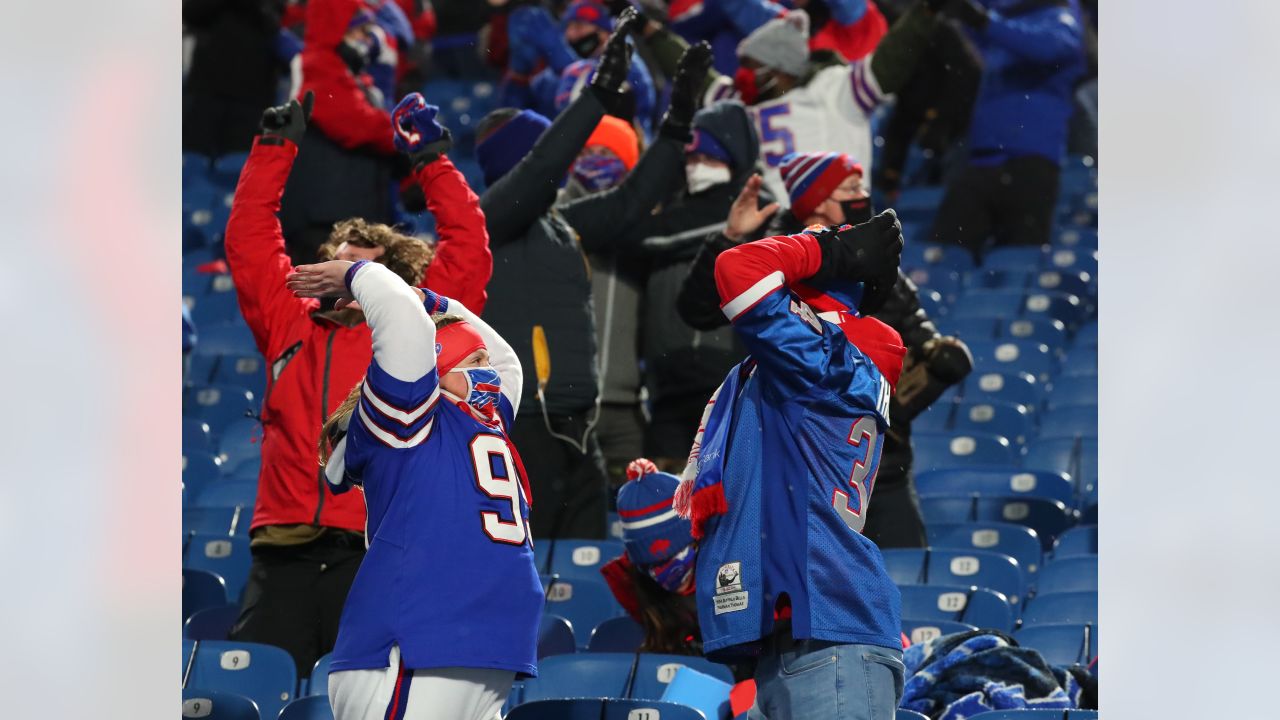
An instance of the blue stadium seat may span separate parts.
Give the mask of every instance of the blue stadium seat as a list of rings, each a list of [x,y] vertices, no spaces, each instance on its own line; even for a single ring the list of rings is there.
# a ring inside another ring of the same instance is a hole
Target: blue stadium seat
[[[230,630],[239,616],[240,606],[236,604],[228,604],[220,606],[205,608],[194,613],[183,623],[183,636],[195,640],[226,640]]]
[[[199,533],[217,536],[224,535],[247,536],[250,528],[254,506],[250,504],[241,506],[183,507],[182,522],[183,531],[187,533]]]
[[[925,242],[908,242],[904,247],[902,255],[901,267],[909,271],[920,268],[931,267],[942,267],[963,273],[974,268],[973,256],[967,249],[956,246],[947,246]]]
[[[541,619],[537,648],[537,655],[539,659],[549,656],[563,654],[570,654],[576,652],[576,646],[572,627],[569,621],[557,615],[544,613]]]
[[[184,448],[182,459],[182,483],[185,500],[194,499],[202,489],[212,482],[216,482],[222,475],[220,459],[205,451],[189,451]],[[195,421],[203,424],[203,421]]]
[[[886,569],[896,584],[974,585],[1003,594],[1016,612],[1025,594],[1026,581],[1017,563],[1009,556],[994,552],[979,550],[932,548],[896,548],[882,550]]]
[[[1021,270],[1041,268],[1047,264],[1049,257],[1047,249],[1040,246],[1004,246],[992,248],[984,254],[981,266],[985,269],[998,269]]]
[[[1054,318],[1032,317],[1025,317],[1009,320],[1001,321],[998,327],[998,339],[1004,339],[1042,343],[1055,352],[1063,348],[1067,343],[1067,336],[1066,327],[1062,320]]]
[[[941,620],[920,620],[903,618],[902,623],[902,632],[906,634],[912,644],[921,644],[944,635],[977,630],[976,626],[961,622]]]
[[[190,311],[194,322],[203,333],[204,328],[224,324],[230,324],[242,322],[242,317],[236,294],[232,292],[216,292],[194,297],[194,304]]]
[[[591,581],[598,581],[602,579],[599,569],[604,564],[623,554],[623,544],[617,540],[592,540],[558,539],[548,551],[549,566],[539,565],[539,571],[559,576],[563,579],[570,580],[583,579]]]
[[[1086,348],[1091,347],[1096,349],[1098,345],[1098,326],[1097,321],[1085,324],[1078,328],[1073,338],[1072,347]]]
[[[191,688],[183,689],[182,718],[210,720],[260,720],[262,716],[257,705],[252,699],[233,692],[224,692]]]
[[[237,319],[235,322],[208,326],[198,325],[199,338],[194,353],[203,354],[248,354],[256,352],[256,345],[252,334],[247,325]]]
[[[184,564],[187,569],[202,570],[217,574],[225,581],[226,595],[222,601],[215,604],[225,604],[229,601],[237,603],[248,577],[251,561],[248,538],[241,536],[214,535],[197,533],[190,540]]]
[[[236,385],[244,387],[253,391],[255,395],[260,397],[265,393],[266,378],[264,358],[256,351],[249,353],[227,353],[220,355],[213,371],[212,378],[214,382]]]
[[[949,306],[940,293],[926,288],[918,288],[917,295],[920,306],[927,316],[934,320],[938,320],[946,317],[949,313]]]
[[[1098,267],[1097,250],[1082,248],[1078,249],[1068,248],[1054,249],[1048,256],[1045,267],[1062,271],[1086,272],[1092,277],[1097,277]]]
[[[215,435],[234,421],[258,413],[259,404],[252,392],[244,388],[230,385],[213,384],[195,388],[190,400],[190,414],[209,423]]]
[[[182,417],[182,448],[184,455],[190,452],[209,452],[213,447],[208,424],[195,418]]]
[[[263,716],[267,718],[277,717],[282,707],[293,697],[297,683],[295,664],[289,653],[278,647],[256,643],[225,641],[208,641],[198,644],[195,661],[187,687],[207,688],[241,694],[254,700]]]
[[[1067,474],[1071,478],[1077,497],[1086,497],[1095,491],[1098,475],[1098,442],[1096,437],[1084,437],[1080,438],[1045,438],[1034,441],[1027,445],[1021,467],[1030,470],[1045,470]]]
[[[253,418],[242,418],[233,421],[220,431],[219,452],[224,474],[230,474],[247,461],[261,461],[262,426],[260,422]]]
[[[1087,308],[1078,295],[1062,291],[1052,291],[1039,288],[1035,288],[1026,295],[1021,316],[1028,319],[1055,319],[1064,323],[1066,327],[1076,327],[1083,319]]]
[[[1094,404],[1073,404],[1056,406],[1052,411],[1047,412],[1041,417],[1040,438],[1061,437],[1091,437],[1096,439],[1098,432],[1098,406]]]
[[[1098,236],[1096,228],[1074,226],[1057,229],[1052,245],[1056,248],[1093,250],[1097,249]]]
[[[211,176],[216,183],[225,190],[234,190],[238,181],[241,171],[248,157],[248,152],[235,152],[222,155],[214,159],[212,163]]]
[[[1023,626],[1062,623],[1098,623],[1098,593],[1094,591],[1077,591],[1073,592],[1062,592],[1036,595],[1027,602],[1022,616]]]
[[[1094,624],[1080,623],[1062,623],[1037,625],[1019,629],[1013,635],[1021,646],[1036,649],[1051,665],[1089,664],[1098,654],[1098,626]]]
[[[313,695],[299,698],[288,703],[281,712],[277,720],[333,720],[334,717],[327,694],[321,695]]]
[[[1025,291],[1031,286],[1033,277],[1038,270],[1031,268],[989,268],[981,267],[965,273],[961,276],[961,284],[964,292],[997,290],[1016,291]]]
[[[184,151],[182,155],[182,181],[184,189],[188,184],[190,180],[199,179],[206,179],[210,173],[211,161],[209,157],[201,153],[192,151]]]
[[[1019,316],[1024,302],[1025,292],[1021,290],[969,290],[958,297],[952,309],[951,318],[986,318],[1009,319]]]
[[[1052,593],[1080,591],[1098,591],[1098,555],[1085,555],[1052,560],[1045,564],[1038,582],[1038,593],[1042,595]]]
[[[894,720],[929,720],[928,716],[912,711],[901,708],[897,708],[895,712]]]
[[[678,704],[652,700],[586,698],[579,697],[541,700],[517,706],[506,716],[506,720],[659,720],[705,720],[705,715],[696,709]]]
[[[914,477],[919,495],[968,495],[1038,497],[1057,500],[1069,505],[1074,502],[1074,488],[1066,474],[1047,471],[1031,471],[1015,469],[969,469],[960,468],[921,472]]]
[[[562,616],[572,624],[578,648],[585,648],[589,640],[591,630],[604,620],[621,615],[624,611],[618,604],[602,578],[590,579],[577,578],[573,579],[556,579],[547,581],[547,604],[544,611]]]
[[[1090,281],[1092,276],[1082,271],[1049,269],[1036,272],[1031,276],[1029,287],[1034,290],[1062,292],[1077,296],[1083,303],[1094,294]]]
[[[639,657],[629,697],[644,700],[659,700],[680,667],[687,667],[730,684],[734,682],[732,673],[727,666],[711,662],[702,657],[678,655],[642,653]]]
[[[1094,375],[1062,375],[1053,379],[1048,388],[1046,399],[1046,409],[1051,412],[1059,407],[1080,404],[1089,404],[1098,405],[1098,377]]]
[[[1018,445],[1025,443],[1032,432],[1032,423],[1027,409],[1023,406],[1011,403],[989,402],[968,402],[958,401],[953,403],[937,402],[913,421],[913,430],[932,433],[944,432],[949,434],[994,435],[1003,437]]]
[[[642,626],[629,616],[621,616],[604,620],[593,629],[586,648],[587,652],[637,652],[644,639],[644,632]]]
[[[1014,621],[1013,610],[1006,597],[997,592],[968,585],[942,585],[903,584],[898,586],[901,594],[901,617],[927,621],[940,620],[959,622],[975,626],[981,629],[994,629],[1005,633],[1012,630]]]
[[[1071,512],[1063,502],[1048,499],[1011,496],[999,496],[957,495],[951,496],[932,495],[920,497],[920,507],[926,523],[961,523],[998,521],[1024,525],[1035,530],[1042,544],[1042,550],[1049,550],[1055,537],[1072,524],[1074,518]]]
[[[1098,555],[1098,529],[1096,525],[1083,525],[1069,529],[1058,538],[1054,544],[1053,555],[1054,559],[1058,559],[1081,555]]]
[[[960,318],[949,317],[936,323],[940,331],[944,334],[958,337],[966,342],[973,341],[995,341],[999,336],[999,328],[1001,321],[994,318],[984,318],[978,317]]]
[[[985,550],[1008,555],[1016,561],[1028,582],[1032,584],[1042,564],[1042,544],[1037,534],[1032,528],[1011,523],[997,522],[976,522],[952,524],[938,523],[929,525],[926,530],[929,546],[935,548],[948,548],[970,550]]]
[[[306,690],[308,695],[312,695],[327,696],[328,688],[328,677],[330,673],[330,668],[332,660],[332,653],[326,653],[317,660],[312,669],[307,683]]]
[[[1057,372],[1057,363],[1048,346],[1043,343],[1029,340],[965,341],[974,357],[974,375],[981,375],[987,373],[1027,373],[1040,382],[1047,382],[1049,378]]]
[[[1062,375],[1098,375],[1098,350],[1096,345],[1092,347],[1086,346],[1075,346],[1062,358]]]
[[[912,444],[914,455],[914,467],[921,472],[934,469],[964,467],[1007,467],[1016,465],[1016,456],[1007,439],[997,435],[976,434],[913,433]]]
[[[538,663],[539,676],[525,681],[520,704],[537,700],[573,697],[625,697],[635,655],[619,653],[585,653],[549,656]]]
[[[252,509],[255,504],[257,489],[257,481],[235,481],[228,479],[212,483],[203,490],[196,499],[196,507],[208,507],[225,508],[246,507]]]
[[[947,267],[932,266],[914,268],[907,273],[910,279],[920,288],[938,292],[948,304],[953,303],[960,293],[962,285],[960,273]]]
[[[204,609],[214,607],[220,607],[228,604],[228,596],[224,580],[217,573],[194,569],[184,568],[182,572],[182,610],[184,621],[193,614]]]

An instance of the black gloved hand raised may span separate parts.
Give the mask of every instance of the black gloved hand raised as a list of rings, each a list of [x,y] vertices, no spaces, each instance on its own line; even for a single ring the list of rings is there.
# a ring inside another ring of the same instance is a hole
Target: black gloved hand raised
[[[269,108],[264,111],[261,120],[262,135],[265,139],[273,137],[287,139],[296,145],[300,144],[311,116],[314,100],[314,92],[308,91],[300,104],[296,99],[290,100],[288,104]]]
[[[661,125],[662,134],[687,143],[692,140],[691,125],[698,106],[698,94],[704,84],[705,77],[712,64],[712,51],[710,46],[705,40],[686,49],[679,62],[672,84],[670,105]]]
[[[609,38],[600,57],[595,73],[590,85],[594,90],[611,95],[618,94],[627,78],[631,61],[631,49],[626,38],[639,27],[641,21],[634,8],[628,8],[619,15],[613,34]]]
[[[896,269],[891,272],[864,284],[863,294],[857,308],[859,315],[864,317],[873,315],[883,309],[885,305],[892,295],[898,278],[898,273]]]
[[[822,254],[820,269],[809,279],[809,284],[820,286],[835,282],[888,283],[890,289],[895,281],[904,241],[900,224],[893,209],[888,209],[862,224],[842,229],[830,228],[816,235]]]

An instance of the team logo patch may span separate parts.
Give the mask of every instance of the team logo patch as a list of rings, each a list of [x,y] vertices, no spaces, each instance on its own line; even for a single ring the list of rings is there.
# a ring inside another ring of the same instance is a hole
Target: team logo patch
[[[748,593],[743,589],[741,569],[741,561],[722,564],[716,574],[715,593],[713,598],[714,610],[716,615],[744,610],[748,608]]]

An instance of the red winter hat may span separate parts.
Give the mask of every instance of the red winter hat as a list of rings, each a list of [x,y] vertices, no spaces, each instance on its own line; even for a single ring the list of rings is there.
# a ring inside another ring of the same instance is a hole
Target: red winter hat
[[[441,376],[448,372],[473,352],[486,346],[480,334],[469,324],[465,322],[454,322],[437,331],[436,337],[437,371]]]

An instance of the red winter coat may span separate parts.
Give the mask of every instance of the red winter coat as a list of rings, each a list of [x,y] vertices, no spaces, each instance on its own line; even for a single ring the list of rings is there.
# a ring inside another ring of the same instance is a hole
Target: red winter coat
[[[870,54],[888,31],[888,22],[874,2],[868,1],[864,15],[857,21],[849,25],[841,25],[833,19],[829,20],[810,37],[809,46],[811,51],[826,49],[837,51],[849,62],[857,61]]]
[[[283,524],[309,524],[364,532],[365,508],[359,493],[329,494],[317,459],[317,442],[324,417],[333,412],[365,372],[371,358],[371,330],[363,322],[348,328],[318,313],[318,300],[296,298],[285,286],[285,277],[292,269],[276,214],[297,149],[292,142],[258,138],[241,173],[225,235],[225,249],[242,312],[266,361],[268,375],[263,407],[262,463],[252,527]],[[484,217],[478,199],[446,156],[423,167],[416,176],[436,220],[439,244],[425,275],[425,284],[438,293],[455,298],[477,314],[483,310],[492,263]],[[391,136],[389,121],[383,128],[384,135]]]

